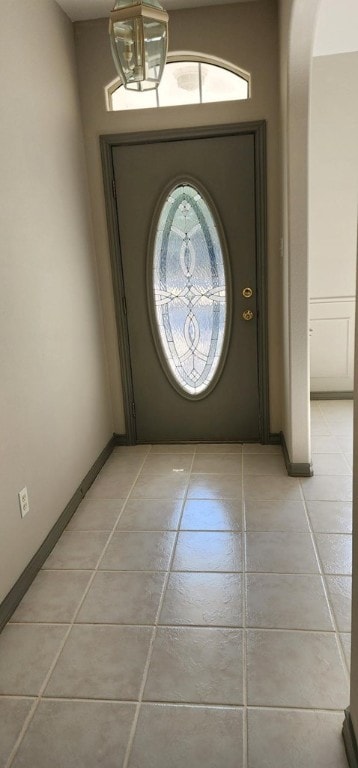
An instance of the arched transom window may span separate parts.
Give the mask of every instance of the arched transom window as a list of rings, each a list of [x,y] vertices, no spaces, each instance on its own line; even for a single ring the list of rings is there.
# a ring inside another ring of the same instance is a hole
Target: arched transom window
[[[110,111],[151,108],[247,99],[250,97],[250,76],[229,63],[216,59],[203,58],[197,55],[171,54],[168,59],[161,82],[158,89],[139,93],[132,91],[126,90],[118,79],[107,87],[107,106]]]

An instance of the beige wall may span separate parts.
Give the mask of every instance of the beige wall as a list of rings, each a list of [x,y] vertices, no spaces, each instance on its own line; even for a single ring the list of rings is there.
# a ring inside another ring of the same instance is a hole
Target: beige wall
[[[1,235],[0,276],[0,489],[0,601],[8,592],[48,533],[83,477],[110,437],[112,430],[94,262],[77,91],[72,25],[53,0],[26,0],[26,13],[19,13],[18,2],[2,0],[0,35],[0,168],[0,229]],[[30,512],[23,520],[20,516],[17,494],[26,484],[29,492]]]
[[[309,231],[311,353],[311,391],[353,391],[354,357],[354,329],[357,213],[358,203],[358,105],[357,90],[358,68],[358,53],[347,53],[313,58],[311,84],[310,144]]]
[[[358,103],[357,92],[358,70],[358,53],[347,53],[313,58],[311,86],[310,153],[310,234],[309,245],[310,267],[310,296],[319,298],[336,297],[350,297],[355,295],[356,239],[358,192]]]
[[[116,76],[109,48],[107,20],[76,23],[76,47],[78,59],[83,120],[90,180],[97,255],[104,312],[116,431],[121,432],[125,430],[111,280],[99,145],[100,134],[248,121],[266,119],[268,127],[268,222],[270,400],[271,431],[279,431],[281,427],[281,330],[279,235],[279,155],[278,96],[278,32],[275,0],[264,0],[253,3],[241,3],[224,6],[170,12],[169,28],[170,51],[189,50],[223,58],[250,72],[252,76],[252,97],[249,101],[162,109],[112,113],[106,111],[104,90]]]

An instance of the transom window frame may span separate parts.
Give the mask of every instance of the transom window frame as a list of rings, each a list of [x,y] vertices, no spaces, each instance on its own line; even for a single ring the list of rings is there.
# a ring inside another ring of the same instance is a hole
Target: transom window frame
[[[167,64],[183,62],[199,64],[199,81],[200,101],[194,103],[197,105],[216,103],[202,101],[201,70],[200,64],[212,65],[225,70],[239,77],[247,82],[247,99],[232,99],[231,101],[247,101],[251,99],[252,95],[252,81],[251,74],[233,63],[215,56],[209,56],[198,52],[182,51],[170,52],[167,57]],[[121,78],[117,76],[114,80],[109,83],[105,88],[105,94],[106,110],[110,112],[125,111],[135,111],[135,108],[123,108],[123,110],[117,110],[113,108],[112,97],[114,93],[119,87],[123,87]],[[156,88],[156,106],[148,109],[156,109],[169,108],[159,105],[158,92]],[[171,106],[177,107],[180,106],[189,106],[180,104]],[[230,101],[224,99],[223,101]]]

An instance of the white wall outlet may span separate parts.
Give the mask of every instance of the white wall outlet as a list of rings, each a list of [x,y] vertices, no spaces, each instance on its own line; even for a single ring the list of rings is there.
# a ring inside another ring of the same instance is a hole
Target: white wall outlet
[[[28,513],[30,508],[29,505],[29,501],[28,496],[27,487],[24,487],[18,494],[20,510],[21,516],[22,518]]]

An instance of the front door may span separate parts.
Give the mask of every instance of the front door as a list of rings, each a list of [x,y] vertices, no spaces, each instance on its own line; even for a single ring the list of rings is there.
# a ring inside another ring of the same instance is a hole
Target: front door
[[[227,441],[258,441],[261,437],[258,346],[257,255],[257,227],[258,205],[255,142],[255,132],[164,140],[148,140],[115,146],[112,151],[118,221],[123,295],[121,304],[127,324],[133,401],[130,414],[135,418],[136,442]]]

